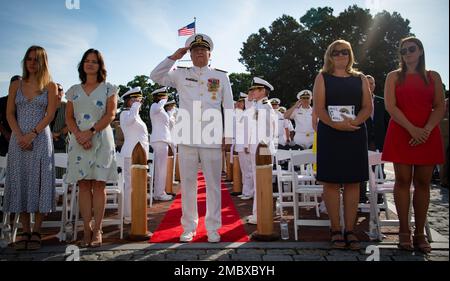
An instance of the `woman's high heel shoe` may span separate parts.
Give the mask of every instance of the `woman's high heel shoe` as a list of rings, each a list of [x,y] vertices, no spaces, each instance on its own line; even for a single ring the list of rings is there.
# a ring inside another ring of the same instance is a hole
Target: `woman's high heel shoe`
[[[84,234],[83,240],[81,244],[81,247],[86,248],[86,247],[90,247],[91,242],[92,238],[93,235],[92,230],[88,230],[90,231],[85,231]]]
[[[93,240],[92,238],[90,246],[93,248],[101,247],[102,245],[102,233],[104,233],[100,230],[96,230],[98,231],[94,231]]]

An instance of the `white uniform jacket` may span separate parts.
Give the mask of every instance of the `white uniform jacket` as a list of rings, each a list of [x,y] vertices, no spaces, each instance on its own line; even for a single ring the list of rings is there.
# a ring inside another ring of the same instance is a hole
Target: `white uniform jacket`
[[[222,137],[226,137],[231,141],[233,134],[233,113],[234,105],[231,87],[227,74],[222,71],[207,67],[201,67],[179,68],[172,70],[175,61],[167,58],[156,67],[150,75],[151,79],[158,84],[171,87],[176,88],[179,94],[179,102],[180,108],[178,113],[176,127],[187,128],[191,130],[183,131],[183,136],[178,144],[208,148],[220,148],[222,144]],[[225,113],[230,115],[225,118],[225,132],[223,126],[222,106]],[[222,117],[217,120],[212,118],[213,115]],[[185,133],[190,133],[187,137]]]
[[[140,142],[146,152],[148,158],[149,147],[147,126],[141,118],[139,114],[141,103],[134,102],[130,109],[122,111],[120,115],[120,125],[123,132],[124,138],[124,143],[121,149],[121,153],[122,157],[127,158],[131,157],[133,149],[138,142]]]
[[[150,137],[150,143],[161,142],[165,142],[171,145],[172,141],[171,133],[170,129],[171,121],[169,114],[165,111],[164,106],[167,102],[167,99],[162,99],[157,103],[152,103],[150,110],[150,116],[152,124],[152,133]]]

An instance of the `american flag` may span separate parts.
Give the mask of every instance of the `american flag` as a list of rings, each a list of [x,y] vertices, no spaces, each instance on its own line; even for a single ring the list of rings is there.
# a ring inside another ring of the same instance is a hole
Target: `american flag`
[[[190,24],[178,30],[178,35],[181,36],[189,36],[195,34],[195,21]]]

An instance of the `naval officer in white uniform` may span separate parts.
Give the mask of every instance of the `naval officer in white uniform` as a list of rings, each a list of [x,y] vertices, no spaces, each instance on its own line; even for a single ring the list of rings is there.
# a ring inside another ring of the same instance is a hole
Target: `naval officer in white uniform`
[[[249,123],[247,118],[245,114],[246,110],[245,105],[248,98],[247,94],[243,93],[240,93],[240,97],[236,103],[235,116],[235,126],[236,126],[234,142],[234,150],[238,153],[241,173],[242,173],[242,186],[243,184],[242,194],[238,196],[240,198],[244,200],[248,200],[253,198],[254,194],[253,176],[252,174],[250,153],[245,153],[245,144],[249,134]]]
[[[197,169],[199,161],[206,180],[207,200],[206,205],[207,209],[205,223],[208,235],[208,241],[213,243],[221,241],[218,231],[222,226],[221,213],[221,180],[223,143],[231,144],[233,135],[233,100],[230,82],[226,72],[208,67],[213,46],[213,42],[209,36],[202,34],[196,34],[189,37],[184,48],[180,48],[172,55],[167,58],[156,67],[149,76],[157,84],[176,88],[179,94],[179,107],[177,125],[180,124],[180,128],[186,127],[192,130],[182,131],[181,139],[177,140],[179,154],[180,174],[182,198],[182,216],[181,221],[184,231],[180,237],[180,242],[190,242],[195,235],[198,223],[197,198]],[[182,57],[189,51],[194,66],[189,68],[180,68],[173,70],[174,63]],[[222,117],[222,106],[225,113],[225,131],[223,130]]]
[[[157,201],[168,201],[173,199],[173,195],[168,195],[165,191],[167,172],[167,165],[169,146],[172,145],[172,141],[170,129],[171,122],[171,118],[164,108],[168,100],[169,93],[166,87],[163,87],[152,92],[153,100],[150,110],[150,117],[152,125],[152,132],[150,138],[150,142],[153,149],[154,157],[154,191],[153,198]]]
[[[298,93],[297,98],[298,100],[295,105],[288,110],[285,114],[285,117],[295,121],[295,132],[294,141],[295,145],[294,149],[299,149],[303,150],[312,148],[313,143],[314,139],[313,116],[313,108],[311,107],[312,93],[310,90],[303,90]]]
[[[279,150],[280,149],[290,149],[286,146],[291,142],[290,137],[290,130],[289,132],[290,125],[289,127],[290,120],[285,119],[283,114],[279,111],[281,100],[277,98],[271,98],[270,102],[276,114],[278,122],[278,130],[276,138],[277,142],[276,144]]]
[[[250,153],[254,187],[256,188],[256,158],[257,148],[260,143],[266,144],[271,155],[274,155],[276,151],[275,144],[275,137],[277,133],[277,127],[278,127],[276,114],[268,98],[270,93],[274,88],[270,83],[258,77],[255,77],[249,91],[249,96],[252,96],[254,105],[245,113],[249,119],[250,125],[250,130],[248,142],[245,146],[245,152]],[[257,195],[255,191],[252,214],[247,217],[247,223],[253,224],[257,224]]]
[[[120,153],[124,160],[124,165],[123,169],[124,175],[124,223],[131,223],[131,161],[132,151],[138,142],[142,145],[148,156],[149,147],[147,126],[141,118],[139,114],[142,104],[143,97],[140,86],[130,90],[123,95],[122,98],[124,102],[124,109],[120,115],[120,124],[124,137],[124,142]]]

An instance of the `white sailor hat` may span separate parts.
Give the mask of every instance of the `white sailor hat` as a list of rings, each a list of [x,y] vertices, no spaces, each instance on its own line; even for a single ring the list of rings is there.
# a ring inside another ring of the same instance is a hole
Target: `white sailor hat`
[[[282,113],[285,113],[287,111],[286,107],[285,107],[282,106],[278,108],[278,111]]]
[[[151,93],[154,96],[168,96],[170,93],[169,94],[168,89],[167,87],[163,87],[161,88],[156,90]]]
[[[304,96],[308,96],[310,99],[312,96],[312,92],[309,90],[303,90],[301,91],[297,94],[297,98],[299,101],[301,97]]]
[[[189,47],[190,51],[193,47],[200,46],[205,47],[212,51],[214,46],[212,39],[208,36],[204,34],[195,34],[191,36],[186,40],[185,47]]]
[[[262,79],[258,77],[254,77],[252,81],[252,86],[248,89],[251,90],[259,88],[265,88],[270,91],[273,91],[274,89],[274,87],[268,82],[263,79]]]
[[[239,97],[237,101],[238,102],[246,100],[245,99],[246,97],[247,99],[248,95],[242,92],[241,92]]]
[[[276,98],[272,98],[270,101],[270,102],[273,106],[275,104],[276,105],[280,105],[281,103],[280,99]]]
[[[171,100],[167,102],[164,106],[164,107],[167,106],[174,104],[176,104],[176,101],[175,100]]]
[[[143,95],[141,89],[142,88],[138,86],[138,87],[133,88],[128,91],[124,94],[121,96],[122,100],[129,98],[138,97],[142,97]]]

